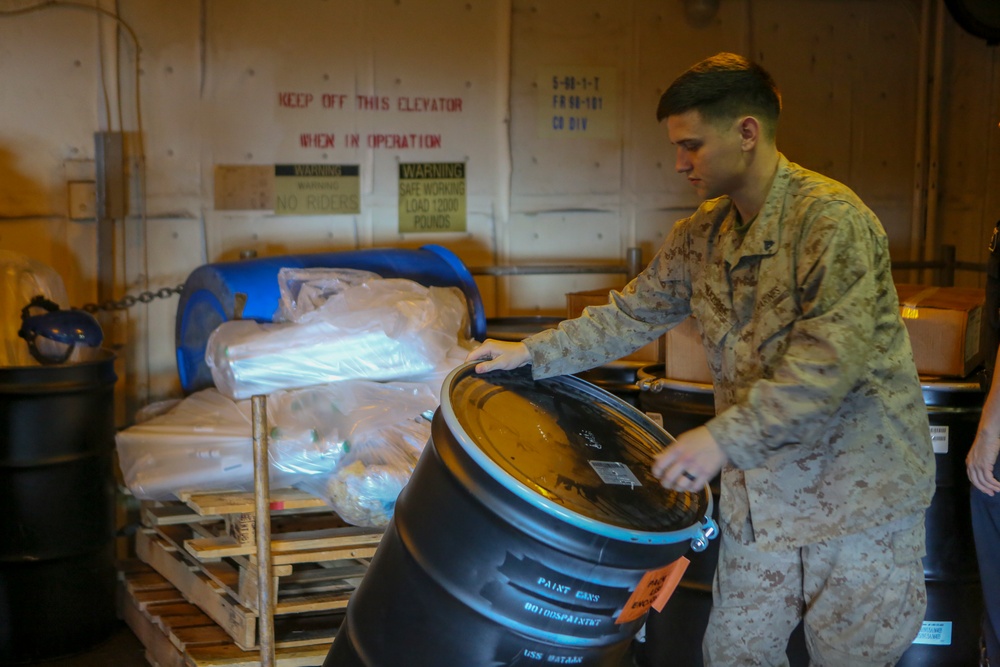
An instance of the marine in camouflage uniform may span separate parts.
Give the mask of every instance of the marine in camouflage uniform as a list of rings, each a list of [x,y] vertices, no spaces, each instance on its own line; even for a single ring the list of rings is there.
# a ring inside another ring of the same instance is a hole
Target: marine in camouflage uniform
[[[801,619],[812,664],[830,666],[894,665],[919,631],[927,605],[923,574],[924,514],[934,492],[934,459],[926,410],[892,278],[887,238],[877,218],[848,187],[790,162],[774,147],[773,132],[781,102],[769,74],[737,55],[720,54],[693,67],[667,89],[658,112],[678,150],[678,167],[706,199],[692,216],[678,222],[648,267],[605,305],[587,308],[581,316],[518,343],[487,342],[469,354],[479,372],[531,363],[534,378],[577,372],[629,354],[689,316],[696,318],[714,379],[716,417],[685,434],[658,456],[652,470],[665,486],[682,490],[701,488],[721,467],[720,524],[722,529],[711,616],[702,647],[707,665],[786,665],[786,641]],[[735,109],[726,98],[730,86],[743,88]]]
[[[734,210],[726,197],[705,202],[692,217],[679,221],[649,266],[606,305],[587,308],[582,316],[526,340],[535,379],[576,372],[625,355],[692,314],[697,319],[714,379],[717,416],[705,424],[731,461],[721,474],[720,523],[723,528],[713,612],[705,642],[706,659],[717,665],[782,664],[787,639],[807,607],[806,636],[814,660],[823,665],[893,664],[919,631],[926,604],[922,564],[924,552],[923,514],[934,492],[934,461],[926,410],[892,279],[886,236],[875,215],[847,187],[782,158],[772,188],[759,217],[747,228],[738,230]],[[867,634],[858,630],[853,621],[872,618]],[[838,548],[851,550],[831,563]]]

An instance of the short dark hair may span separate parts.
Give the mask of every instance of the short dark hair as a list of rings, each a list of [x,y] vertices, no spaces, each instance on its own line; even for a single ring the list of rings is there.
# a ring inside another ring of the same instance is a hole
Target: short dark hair
[[[767,133],[774,138],[781,107],[781,96],[771,75],[759,65],[742,56],[731,53],[720,53],[696,64],[675,79],[661,97],[657,110],[657,118],[660,122],[669,116],[681,114],[691,110],[698,110],[707,121],[729,121],[745,114],[757,117],[761,120]]]

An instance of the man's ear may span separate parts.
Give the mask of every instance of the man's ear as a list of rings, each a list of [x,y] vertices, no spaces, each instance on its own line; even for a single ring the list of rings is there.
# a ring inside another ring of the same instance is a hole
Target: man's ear
[[[737,129],[741,138],[741,147],[745,150],[751,150],[762,139],[763,129],[759,120],[753,116],[745,116],[738,122]]]

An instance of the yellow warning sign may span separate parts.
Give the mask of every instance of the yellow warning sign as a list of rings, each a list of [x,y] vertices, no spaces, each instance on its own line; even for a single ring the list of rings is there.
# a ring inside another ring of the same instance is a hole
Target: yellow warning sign
[[[412,163],[399,165],[399,233],[430,232],[466,232],[466,183],[464,163]]]
[[[276,215],[309,215],[354,214],[360,213],[360,185],[358,165],[331,165],[327,164],[313,165],[275,165],[274,191],[275,197],[274,211]]]

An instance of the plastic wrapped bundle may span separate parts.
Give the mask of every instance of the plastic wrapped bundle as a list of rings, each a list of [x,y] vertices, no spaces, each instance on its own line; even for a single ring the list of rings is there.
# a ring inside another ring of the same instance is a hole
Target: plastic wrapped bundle
[[[221,324],[209,338],[206,357],[216,388],[236,400],[287,389],[358,379],[383,381],[408,379],[432,372],[457,344],[467,315],[462,295],[454,288],[428,288],[404,279],[374,280],[348,287],[293,323],[260,324],[250,321],[232,321]]]
[[[126,485],[137,498],[149,500],[168,500],[185,490],[204,491],[253,488],[252,418],[249,400],[238,404],[212,388],[192,394],[165,413],[123,430],[115,436],[120,465]],[[273,484],[281,485],[280,476]]]
[[[212,388],[194,393],[169,410],[117,433],[116,440],[120,465],[126,485],[137,498],[149,500],[168,500],[186,491],[253,490],[252,402],[234,401]],[[421,384],[355,381],[298,390],[277,392],[267,398],[267,414],[271,486],[290,486],[314,476],[325,480],[352,448],[352,435],[361,424],[365,433],[398,421],[405,421],[435,407],[438,399],[428,386]]]

